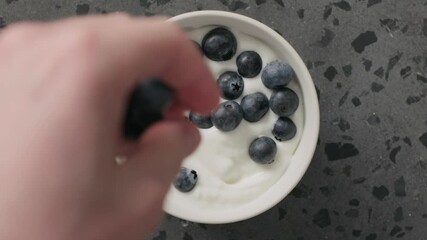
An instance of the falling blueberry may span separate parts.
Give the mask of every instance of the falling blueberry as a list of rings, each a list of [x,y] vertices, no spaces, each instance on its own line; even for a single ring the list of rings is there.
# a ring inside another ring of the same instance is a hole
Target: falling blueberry
[[[241,107],[237,102],[233,101],[227,101],[222,103],[218,106],[218,107],[212,114],[211,118],[214,126],[220,130],[226,132],[231,131],[238,127],[243,117],[243,113]]]
[[[163,119],[163,112],[167,106],[171,103],[173,96],[173,91],[160,80],[155,78],[153,78],[139,82],[133,91],[128,101],[127,109],[124,122],[123,131],[125,138],[130,139],[137,139],[143,131],[154,123]]]
[[[262,136],[252,141],[249,148],[249,155],[251,159],[257,163],[262,164],[270,164],[274,161],[277,150],[276,144],[274,140],[268,137],[264,136]]]
[[[296,126],[292,120],[286,117],[279,117],[279,118],[275,123],[272,132],[276,140],[281,141],[286,141],[292,139],[296,134],[297,130]]]
[[[243,117],[246,121],[251,122],[256,122],[258,121],[268,112],[269,108],[269,101],[266,95],[260,92],[255,92],[256,93],[254,93],[244,96],[241,102],[241,106],[243,111]]]
[[[284,88],[284,89],[274,91],[270,98],[270,100],[269,105],[273,112],[279,116],[283,117],[287,117],[291,115],[297,110],[299,103],[299,99],[296,93],[292,90],[288,88]]]
[[[180,191],[186,193],[186,192],[190,192],[194,188],[196,184],[198,179],[197,172],[194,170],[188,168],[182,167],[181,168],[179,172],[175,178],[174,183],[175,188]]]
[[[268,63],[265,67],[262,73],[261,78],[263,83],[267,88],[272,89],[280,89],[284,87],[293,79],[294,75],[294,73],[292,67],[288,64],[282,62],[278,60],[275,60],[275,61]]]
[[[244,51],[237,57],[236,62],[239,74],[244,77],[248,78],[252,78],[257,76],[260,72],[262,68],[262,60],[259,54],[254,51]]]
[[[190,111],[189,117],[190,121],[192,121],[198,128],[205,129],[211,128],[213,125],[211,118],[212,117],[208,114],[209,115],[203,115],[191,112]]]
[[[231,59],[235,55],[237,48],[237,41],[233,33],[227,29],[222,27],[218,27],[208,32],[205,36],[202,41],[202,47],[203,51],[208,58],[214,61],[225,61]]]
[[[222,97],[228,100],[232,100],[236,99],[241,96],[242,93],[244,89],[244,82],[241,76],[235,72],[229,71],[227,71],[220,75],[217,81],[217,83],[221,92]]]

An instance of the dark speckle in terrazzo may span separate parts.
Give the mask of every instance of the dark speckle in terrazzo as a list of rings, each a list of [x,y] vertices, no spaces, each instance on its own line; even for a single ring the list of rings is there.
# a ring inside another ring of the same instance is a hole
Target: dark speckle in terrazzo
[[[331,30],[327,28],[323,28],[323,33],[320,39],[314,44],[317,46],[324,48],[328,46],[332,41],[335,37],[336,36],[334,32]]]
[[[408,146],[412,146],[412,143],[409,137],[404,137],[403,139],[403,143],[404,141]]]
[[[325,20],[331,15],[332,11],[332,7],[329,3],[329,5],[326,5],[324,9],[323,18]]]
[[[384,77],[384,68],[382,67],[380,67],[374,71],[374,75],[375,75],[380,78]]]
[[[350,64],[343,66],[342,69],[345,76],[347,77],[351,76],[352,72],[352,68],[353,69],[351,64]]]
[[[396,163],[396,157],[400,150],[401,150],[401,146],[399,146],[394,148],[390,151],[389,157],[390,159],[393,163]]]
[[[339,19],[335,18],[333,20],[333,24],[334,26],[338,26],[339,24]]]
[[[285,6],[282,0],[275,0],[276,3],[282,7],[284,7]]]
[[[403,211],[402,207],[398,207],[394,212],[393,216],[394,216],[393,218],[395,222],[401,222],[403,219]]]
[[[330,81],[332,81],[338,73],[335,67],[331,66],[329,66],[324,73],[324,76]]]
[[[330,168],[329,167],[325,167],[323,170],[323,173],[328,176],[333,176],[334,175],[334,171]]]
[[[281,207],[278,208],[279,215],[278,219],[279,221],[285,218],[285,217],[287,213],[286,209]]]
[[[167,240],[167,235],[165,231],[159,231],[158,235],[152,238],[152,240]]]
[[[368,59],[363,58],[362,60],[363,66],[364,64],[365,71],[369,72],[372,66],[372,61]]]
[[[367,6],[368,8],[374,5],[378,4],[382,2],[382,0],[368,0]]]
[[[329,197],[331,193],[331,192],[328,186],[323,186],[319,188],[320,192],[326,197]]]
[[[333,121],[334,126],[335,124],[338,125],[339,129],[343,132],[348,131],[346,130],[350,129],[350,123],[346,120],[343,118],[338,118]]]
[[[427,132],[425,133],[419,137],[420,142],[427,148]]]
[[[325,148],[325,152],[329,161],[334,161],[351,157],[359,155],[359,151],[353,144],[349,143],[344,143],[338,142],[340,143],[326,143]]]
[[[320,227],[320,228],[324,228],[330,225],[331,223],[329,212],[327,209],[320,209],[315,215],[314,213],[313,219],[313,223]]]
[[[345,103],[348,97],[349,93],[349,91],[347,91],[340,99],[338,105],[340,107]]]
[[[246,9],[249,5],[247,3],[240,1],[232,1],[228,6],[228,8],[232,11],[236,11],[240,9]]]
[[[185,232],[183,238],[183,240],[193,240],[193,237],[187,232]]]
[[[366,236],[365,240],[376,240],[377,238],[377,234],[376,233],[372,233],[370,234],[367,236]]]
[[[309,189],[306,185],[302,184],[294,188],[290,194],[290,195],[295,197],[296,198],[307,198],[311,193],[311,189]]]
[[[364,177],[360,177],[353,180],[354,185],[355,184],[361,184],[366,181],[366,178]]]
[[[359,237],[361,234],[361,230],[359,230],[353,229],[352,231],[352,235],[355,237]]]
[[[421,97],[417,96],[408,96],[406,100],[406,102],[408,105],[412,105],[411,104],[419,102],[421,99]]]
[[[406,196],[406,192],[405,188],[406,184],[405,180],[403,176],[402,176],[398,178],[394,183],[395,196],[402,197]]]
[[[8,4],[12,4],[10,3],[18,1],[19,0],[6,0],[7,5]]]
[[[377,93],[384,89],[384,85],[374,82],[371,84],[371,91]]]
[[[390,232],[390,236],[392,237],[396,235],[398,233],[402,231],[402,228],[400,226],[396,225],[395,225]]]
[[[357,97],[353,97],[352,100],[353,105],[356,107],[357,107],[362,104],[361,103],[361,102],[359,98]]]
[[[300,19],[303,19],[304,17],[304,9],[299,9],[298,11],[297,9],[297,14]]]
[[[373,195],[376,199],[381,200],[382,200],[389,195],[389,190],[383,185],[382,185],[378,187],[374,186],[372,192]]]
[[[256,1],[256,5],[260,5],[266,3],[267,0],[256,0],[255,3]]]
[[[386,72],[385,73],[385,79],[387,80],[389,79],[389,75],[390,71],[394,68],[401,58],[403,53],[401,52],[397,52],[389,59]]]
[[[372,31],[367,31],[363,33],[362,33],[355,38],[351,43],[351,44],[356,52],[358,53],[362,53],[365,49],[368,46],[378,41],[376,34]]]
[[[343,1],[333,3],[333,5],[345,11],[351,11],[351,9],[352,9],[350,4],[346,1],[342,0]]]
[[[427,77],[422,76],[421,74],[417,74],[417,80],[423,82],[423,83],[427,83]]]
[[[412,70],[410,66],[408,66],[406,67],[401,69],[400,74],[400,76],[404,79],[411,75],[412,72],[410,71]]]
[[[77,4],[76,9],[76,15],[87,15],[89,13],[90,7],[88,4]]]
[[[376,114],[373,114],[369,116],[367,120],[367,123],[372,126],[376,126],[380,124],[381,120],[380,119]]]
[[[352,206],[359,206],[360,203],[359,200],[355,199],[351,199],[349,202],[349,205]]]
[[[386,18],[388,19],[379,19],[381,26],[385,28],[387,32],[394,32],[400,29],[400,28],[397,24],[398,20],[396,19],[392,19]]]

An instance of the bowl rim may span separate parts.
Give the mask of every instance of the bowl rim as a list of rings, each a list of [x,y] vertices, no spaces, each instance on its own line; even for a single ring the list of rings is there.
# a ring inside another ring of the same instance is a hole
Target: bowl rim
[[[184,210],[166,198],[163,207],[165,212],[179,218],[194,222],[210,224],[220,224],[231,223],[245,220],[256,216],[272,208],[284,199],[295,187],[300,182],[312,160],[317,144],[319,132],[320,120],[319,106],[316,89],[313,81],[305,64],[299,55],[291,45],[278,33],[266,25],[252,18],[240,14],[214,10],[204,10],[184,13],[173,17],[168,20],[181,25],[183,21],[194,20],[202,18],[218,18],[241,22],[253,26],[266,34],[280,44],[290,54],[289,58],[294,60],[298,69],[298,83],[301,89],[304,107],[304,117],[303,132],[299,143],[292,158],[297,158],[299,162],[295,164],[290,163],[285,172],[268,190],[260,195],[257,199],[263,198],[265,204],[260,205],[252,204],[255,200],[242,207],[231,209],[225,213],[217,214],[211,211],[203,213],[203,209],[198,209],[194,211],[188,211]],[[285,173],[289,171],[291,166],[298,171],[292,172],[285,177]],[[283,184],[287,188],[280,188]]]

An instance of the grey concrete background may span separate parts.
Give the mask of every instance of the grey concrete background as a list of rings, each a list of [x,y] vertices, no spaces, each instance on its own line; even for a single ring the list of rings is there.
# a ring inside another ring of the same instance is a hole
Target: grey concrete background
[[[319,239],[427,239],[427,33],[427,0],[394,1],[390,0],[316,0],[211,0],[207,1],[195,0],[188,1],[168,0],[122,0],[118,1],[94,0],[85,1],[47,0],[34,1],[24,0],[0,0],[0,26],[21,20],[47,20],[82,14],[95,14],[105,12],[124,11],[139,15],[164,14],[174,15],[190,11],[209,9],[232,11],[255,18],[277,30],[291,43],[307,64],[320,94],[321,118],[321,128],[319,144],[311,166],[300,184],[285,200],[264,214],[246,221],[224,225],[207,225],[191,223],[167,216],[150,238],[154,240],[178,239],[189,240],[195,239],[220,240],[266,239],[312,240]]]

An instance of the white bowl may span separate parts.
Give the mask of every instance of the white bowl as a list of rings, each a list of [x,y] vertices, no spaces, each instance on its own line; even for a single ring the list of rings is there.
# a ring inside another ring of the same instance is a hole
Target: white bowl
[[[273,207],[289,194],[302,178],[310,163],[316,147],[319,131],[319,106],[317,96],[314,85],[308,70],[300,57],[290,44],[272,29],[256,20],[242,15],[221,11],[198,11],[187,13],[173,17],[169,20],[177,23],[185,29],[192,29],[212,25],[226,26],[233,29],[237,29],[241,32],[257,38],[263,41],[275,51],[279,58],[287,62],[292,66],[297,77],[296,80],[301,89],[303,97],[300,103],[303,107],[304,115],[303,132],[298,146],[286,170],[276,183],[271,186],[268,190],[252,201],[241,206],[230,209],[223,210],[204,208],[206,209],[197,209],[171,201],[165,201],[164,210],[168,213],[179,218],[195,222],[212,224],[229,223],[244,220],[260,214]]]

